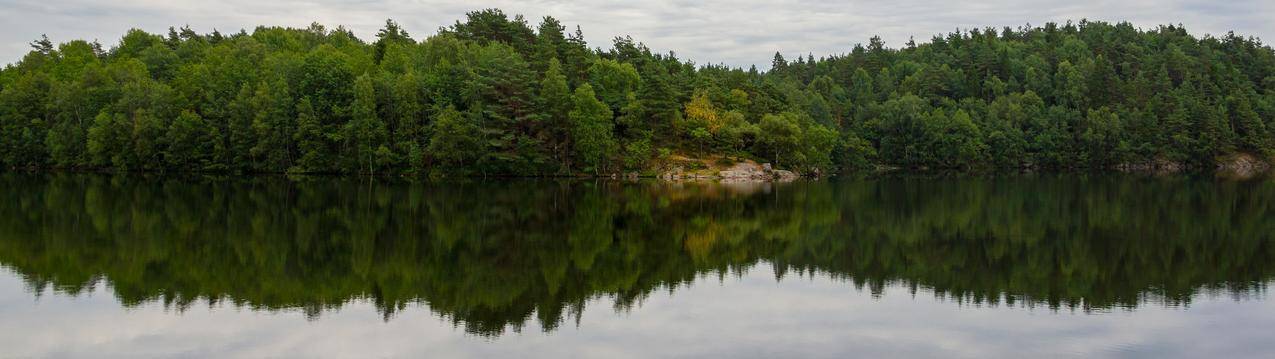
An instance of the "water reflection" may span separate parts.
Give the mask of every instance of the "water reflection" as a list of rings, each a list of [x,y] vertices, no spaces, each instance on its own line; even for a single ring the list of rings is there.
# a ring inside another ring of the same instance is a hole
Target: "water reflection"
[[[1211,179],[1115,177],[1026,177],[983,179],[883,179],[767,185],[710,185],[561,181],[518,181],[433,184],[329,179],[149,179],[72,175],[35,176],[3,175],[0,180],[7,201],[0,201],[0,263],[20,274],[32,293],[51,291],[79,296],[101,279],[123,306],[140,306],[157,302],[179,311],[206,302],[265,310],[301,309],[313,318],[352,302],[370,302],[387,320],[403,309],[420,303],[474,334],[497,335],[534,323],[549,332],[602,298],[622,310],[636,306],[656,291],[675,291],[706,275],[736,276],[764,263],[778,279],[818,272],[875,294],[899,287],[935,295],[960,305],[1035,306],[1084,312],[1154,305],[1187,305],[1202,292],[1242,297],[1261,293],[1275,274],[1275,184],[1267,180],[1217,181]]]

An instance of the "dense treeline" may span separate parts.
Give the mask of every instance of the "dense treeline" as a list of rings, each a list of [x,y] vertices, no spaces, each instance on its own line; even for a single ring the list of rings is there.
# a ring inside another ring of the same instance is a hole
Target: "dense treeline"
[[[303,309],[314,316],[354,300],[369,300],[387,317],[408,306],[422,305],[476,333],[496,334],[537,321],[550,330],[594,300],[611,301],[618,308],[633,308],[649,295],[686,286],[705,275],[729,275],[767,262],[780,278],[818,272],[877,295],[898,286],[960,303],[1102,310],[1191,303],[1199,294],[1262,295],[1275,275],[1275,183],[1267,179],[1241,182],[1184,178],[1085,177],[915,180],[822,181],[744,188],[656,183],[524,181],[433,184],[352,180],[290,180],[258,176],[244,180],[126,179],[86,175],[8,175],[0,177],[10,196],[0,203],[0,266],[20,274],[32,290],[77,294],[91,290],[99,280],[127,307],[157,301],[183,309],[214,301],[263,310]]]
[[[483,9],[419,42],[390,20],[370,44],[344,29],[260,27],[251,32],[198,34],[184,27],[160,36],[133,29],[110,51],[95,43],[35,41],[32,52],[0,73],[0,161],[6,168],[61,168],[169,171],[403,173],[538,175],[651,171],[673,155],[755,158],[807,173],[862,169],[880,164],[916,168],[1106,168],[1122,164],[1173,163],[1205,167],[1228,153],[1249,153],[1269,158],[1275,145],[1275,51],[1254,39],[1235,36],[1196,38],[1174,25],[1144,31],[1126,23],[1081,22],[1039,27],[970,30],[891,50],[876,37],[846,54],[819,59],[808,56],[789,61],[777,53],[770,71],[697,64],[655,52],[627,37],[616,38],[610,50],[588,48],[578,27],[573,33],[550,16],[534,26],[520,16],[511,18],[498,10]]]

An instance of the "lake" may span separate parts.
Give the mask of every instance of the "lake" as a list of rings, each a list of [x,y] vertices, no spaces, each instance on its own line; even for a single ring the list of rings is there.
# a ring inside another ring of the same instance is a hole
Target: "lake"
[[[831,357],[1269,357],[1275,350],[1275,303],[1266,292],[1275,277],[1275,180],[1188,176],[1086,175],[1023,175],[992,177],[896,177],[767,184],[678,184],[649,181],[499,180],[428,183],[350,178],[187,178],[61,174],[3,174],[0,183],[0,357]]]

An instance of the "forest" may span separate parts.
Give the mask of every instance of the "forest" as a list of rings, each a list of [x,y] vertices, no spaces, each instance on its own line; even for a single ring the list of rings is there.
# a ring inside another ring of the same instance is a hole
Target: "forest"
[[[964,30],[892,48],[875,36],[839,55],[786,57],[777,52],[766,71],[694,62],[653,50],[629,37],[616,37],[608,50],[588,47],[579,26],[573,30],[550,16],[534,25],[525,18],[490,9],[477,11],[419,41],[392,20],[368,43],[342,27],[259,27],[249,32],[199,34],[185,26],[160,35],[132,29],[109,50],[96,42],[35,40],[28,55],[0,70],[0,164],[4,169],[240,173],[324,173],[452,176],[654,175],[671,157],[749,159],[808,174],[850,173],[885,168],[977,170],[986,169],[1108,169],[1136,165],[1212,168],[1222,157],[1241,153],[1270,159],[1275,151],[1275,51],[1257,39],[1235,35],[1195,37],[1180,25],[1141,29],[1130,24],[1084,21],[1013,28]]]

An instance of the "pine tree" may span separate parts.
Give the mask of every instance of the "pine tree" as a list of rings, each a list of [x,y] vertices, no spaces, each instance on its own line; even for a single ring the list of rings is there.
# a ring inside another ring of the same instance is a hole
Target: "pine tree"
[[[501,44],[491,44],[479,50],[474,89],[477,96],[476,103],[471,104],[471,110],[481,111],[483,121],[481,125],[487,145],[481,165],[492,172],[519,174],[533,174],[545,160],[544,150],[536,137],[540,129],[534,90],[534,73],[523,59],[511,47]]]
[[[676,99],[676,95],[670,82],[672,81],[667,71],[662,65],[652,63],[647,65],[642,69],[643,85],[637,94],[637,99],[640,103],[637,118],[641,123],[633,124],[651,130],[657,138],[668,139],[675,139],[677,131],[676,125],[681,121],[680,105]]]
[[[549,68],[551,61],[557,61],[565,56],[568,45],[567,40],[564,34],[565,27],[556,19],[550,16],[545,16],[538,28],[534,56],[532,57],[535,70],[542,73],[546,72]],[[563,70],[559,68],[560,74]]]
[[[387,47],[393,44],[409,44],[413,42],[409,34],[396,23],[388,18],[384,28],[378,31],[376,35],[377,41],[373,44],[374,48],[374,58],[377,63],[383,62]]]

